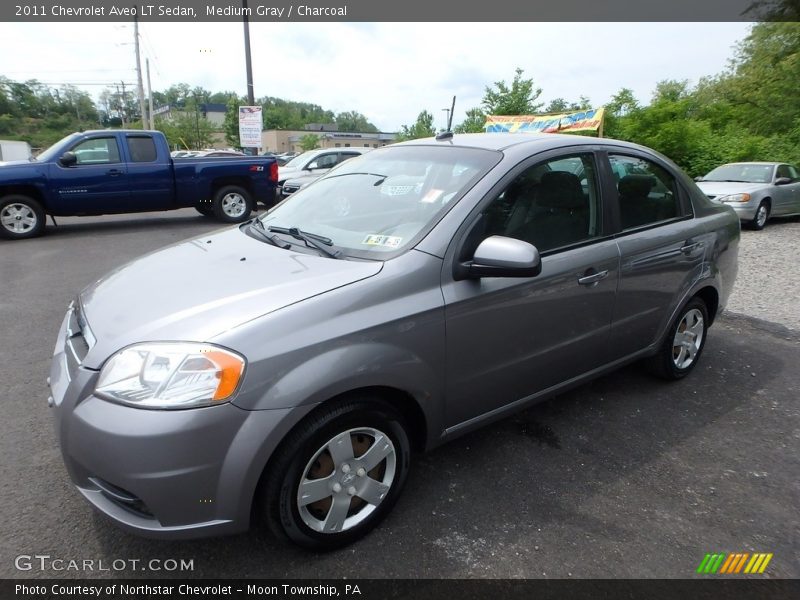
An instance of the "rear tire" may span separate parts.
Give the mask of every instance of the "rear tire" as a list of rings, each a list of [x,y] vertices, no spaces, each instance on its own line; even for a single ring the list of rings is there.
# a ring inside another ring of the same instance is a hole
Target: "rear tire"
[[[669,329],[662,345],[657,354],[647,360],[646,365],[653,374],[667,380],[677,380],[686,376],[696,365],[701,355],[706,342],[708,325],[708,313],[706,305],[700,298],[694,297],[681,310]]]
[[[215,192],[212,204],[214,216],[219,220],[228,223],[240,223],[249,219],[254,206],[253,200],[249,192],[242,187],[230,185],[221,187]]]
[[[0,199],[0,236],[10,239],[24,239],[38,236],[44,233],[46,221],[46,215],[40,203],[32,198],[18,194],[11,194]]]
[[[375,397],[361,397],[322,410],[287,436],[265,475],[255,509],[260,517],[264,517],[273,533],[305,548],[317,551],[333,550],[358,540],[378,525],[391,509],[399,496],[408,472],[410,459],[410,445],[404,420],[390,405]]]

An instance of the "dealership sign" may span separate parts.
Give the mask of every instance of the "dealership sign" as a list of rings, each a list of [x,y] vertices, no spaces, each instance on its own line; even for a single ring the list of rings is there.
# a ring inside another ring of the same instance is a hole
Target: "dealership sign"
[[[263,126],[262,115],[262,106],[239,106],[239,129],[240,147],[260,148],[262,144],[261,135]]]
[[[597,131],[601,129],[604,113],[604,108],[590,109],[569,113],[542,115],[494,116],[488,116],[484,128],[486,132],[515,132],[552,133],[568,131]]]

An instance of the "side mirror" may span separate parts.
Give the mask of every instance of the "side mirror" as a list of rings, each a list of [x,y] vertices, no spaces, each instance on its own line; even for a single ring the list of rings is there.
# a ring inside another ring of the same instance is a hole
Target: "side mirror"
[[[67,167],[77,164],[77,157],[75,153],[67,151],[59,158],[59,162],[62,166]]]
[[[788,177],[778,177],[775,181],[775,185],[784,185],[792,183],[792,179]]]
[[[697,182],[703,181],[703,177],[701,176],[696,176],[695,178],[694,176],[694,181]]]
[[[454,275],[456,280],[486,277],[518,277],[523,278],[537,276],[541,271],[541,261],[539,253],[535,246],[521,240],[500,236],[491,236],[481,242],[475,252],[472,260],[458,265]]]

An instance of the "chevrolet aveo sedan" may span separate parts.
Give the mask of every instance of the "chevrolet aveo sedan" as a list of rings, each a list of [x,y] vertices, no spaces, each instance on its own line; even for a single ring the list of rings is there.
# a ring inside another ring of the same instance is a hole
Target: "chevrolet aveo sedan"
[[[658,376],[674,380],[686,376],[700,360],[709,327],[724,306],[736,276],[739,219],[730,207],[713,203],[669,160],[646,148],[612,140],[553,135],[477,134],[414,141],[378,149],[348,162],[253,221],[166,247],[123,266],[84,290],[69,307],[58,337],[50,376],[51,398],[65,464],[78,491],[97,509],[126,530],[151,537],[181,538],[238,532],[261,519],[276,533],[310,549],[330,549],[352,542],[376,526],[398,500],[413,455],[641,358]]]

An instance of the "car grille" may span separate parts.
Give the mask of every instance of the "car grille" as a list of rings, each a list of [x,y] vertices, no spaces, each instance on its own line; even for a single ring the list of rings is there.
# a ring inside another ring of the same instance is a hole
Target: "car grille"
[[[77,300],[70,305],[65,342],[65,353],[67,365],[67,370],[70,380],[72,380],[78,368],[95,342],[94,338],[81,312],[80,304]]]

